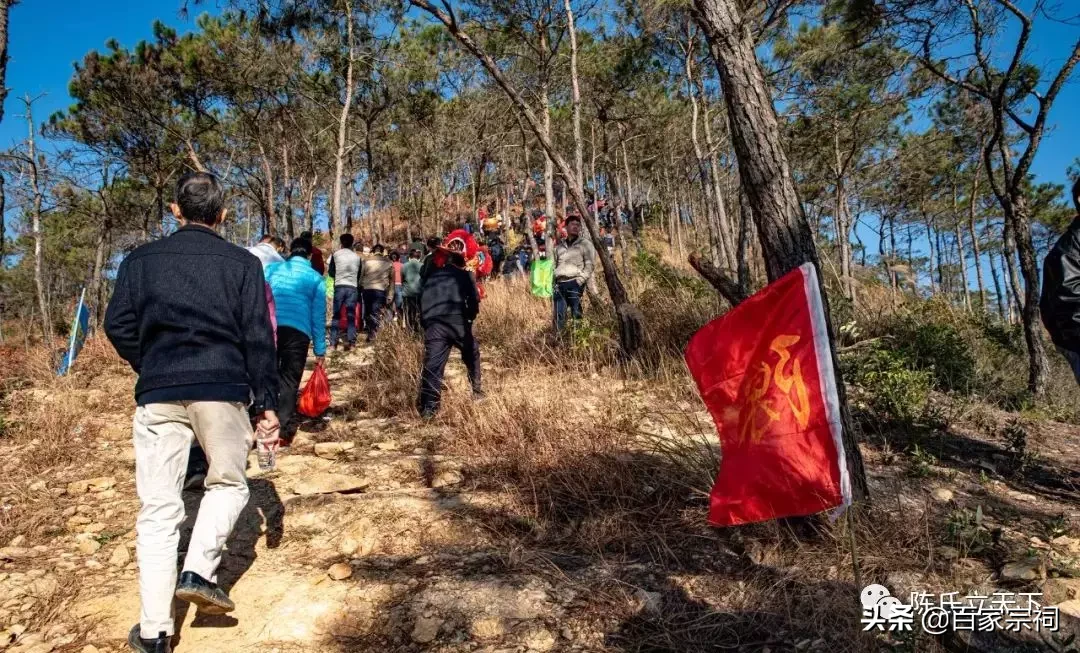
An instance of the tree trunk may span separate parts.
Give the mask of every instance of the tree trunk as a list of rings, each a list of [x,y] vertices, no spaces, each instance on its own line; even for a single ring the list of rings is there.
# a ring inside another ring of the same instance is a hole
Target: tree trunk
[[[354,74],[355,50],[352,7],[352,0],[344,0],[347,30],[348,59],[346,69],[345,95],[342,110],[338,122],[337,145],[335,156],[335,174],[331,202],[330,231],[342,227],[342,191],[346,151],[348,119],[353,99],[354,87]]]
[[[753,221],[752,210],[748,196],[743,190],[740,194],[740,213],[739,236],[737,247],[737,280],[739,287],[746,292],[753,286],[750,267],[749,258],[752,254],[752,242],[751,244]]]
[[[585,189],[584,175],[583,146],[581,128],[581,101],[578,70],[578,51],[574,17],[570,0],[564,0],[565,11],[567,16],[570,45],[570,63],[573,137],[574,143],[574,165],[575,181],[580,188]]]
[[[285,232],[290,242],[295,236],[295,232],[293,202],[293,194],[294,190],[291,175],[289,152],[287,145],[282,144],[283,166],[284,208]]]
[[[677,185],[674,190],[676,214],[675,215],[675,233],[678,250],[678,254],[680,261],[686,257],[684,249],[682,230],[683,225],[682,214],[682,204],[680,203]]]
[[[1024,280],[1021,314],[1027,348],[1029,355],[1029,390],[1037,399],[1045,396],[1048,381],[1047,370],[1048,364],[1042,338],[1042,326],[1039,313],[1040,283],[1036,254],[1032,241],[1030,222],[1025,196],[1018,192],[1012,197],[1012,210],[1006,210],[1006,220],[1013,222],[1020,267]]]
[[[590,167],[592,184],[592,193],[594,201],[599,199],[600,193],[599,184],[596,169],[596,162],[597,158],[595,138],[595,121],[590,124],[590,133],[591,137],[590,141],[591,157]]]
[[[717,223],[716,227],[726,256],[725,264],[731,269],[736,269],[737,263],[730,222],[727,212],[722,190],[719,158],[718,151],[712,136],[711,120],[708,100],[701,75],[695,76],[698,94],[701,98],[702,108],[702,122],[708,154],[708,162],[716,212]]]
[[[106,251],[109,238],[110,220],[106,217],[102,223],[102,227],[96,240],[94,264],[91,276],[89,294],[94,307],[94,322],[99,325],[103,322],[104,314],[103,270],[106,257]]]
[[[854,301],[854,286],[852,274],[853,269],[852,250],[850,239],[851,222],[847,196],[843,178],[839,176],[835,181],[835,202],[836,236],[840,257],[841,279],[844,296],[849,300]]]
[[[967,312],[971,312],[972,308],[967,282],[968,272],[962,234],[962,230],[959,221],[955,226],[955,234],[961,273],[961,287],[962,299],[964,307]]]
[[[1017,316],[1023,315],[1021,300],[1022,293],[1020,280],[1016,266],[1016,256],[1014,242],[1014,235],[1007,217],[1005,223],[1002,256],[1005,263],[1004,268],[1007,272],[1007,281],[1011,292],[1012,300],[1010,304],[1010,314],[1014,309]]]
[[[938,289],[937,285],[934,279],[935,263],[939,255],[935,243],[935,233],[932,224],[931,218],[923,211],[923,218],[926,229],[929,250],[928,271],[929,280],[931,288],[931,295],[937,294]]]
[[[30,178],[32,193],[31,226],[34,243],[34,278],[39,310],[41,314],[43,335],[45,345],[50,351],[53,344],[53,329],[44,276],[44,237],[41,211],[43,199],[39,176],[35,136],[35,128],[32,112],[32,100],[28,94],[24,98],[28,131],[27,141]]]
[[[988,255],[992,279],[995,290],[995,298],[999,316],[1004,321],[1008,321],[1008,317],[1005,304],[1006,298],[1000,280],[995,260],[997,255],[992,250]]]
[[[699,113],[698,92],[693,71],[693,54],[694,46],[692,38],[687,46],[684,64],[691,104],[691,140],[699,171],[703,206],[710,239],[710,247],[713,265],[726,265],[731,258],[725,247],[725,242],[718,228],[719,221],[713,217],[720,209],[714,210],[712,204],[714,199],[711,195],[710,175],[706,157],[699,140],[698,129]]]
[[[257,144],[265,177],[263,187],[263,234],[268,234],[277,235],[278,232],[275,207],[276,193],[274,186],[273,170],[261,140],[257,140]]]
[[[866,267],[867,248],[862,240],[857,227],[862,214],[856,214],[852,220],[853,227],[850,232],[855,241],[860,253],[860,266],[864,268]],[[854,277],[852,276],[852,283],[854,283]],[[849,269],[849,274],[852,272]],[[852,296],[854,297],[854,291]]]
[[[632,356],[643,342],[644,319],[640,311],[632,304],[615,268],[614,263],[599,237],[599,229],[595,219],[588,211],[583,189],[577,184],[570,167],[556,150],[541,119],[537,117],[492,58],[462,29],[454,16],[445,13],[426,0],[411,0],[413,5],[423,9],[440,21],[462,46],[476,57],[506,94],[519,113],[529,125],[549,158],[569,184],[571,196],[587,228],[603,270],[608,291],[614,305],[620,328],[620,344],[624,356]]]
[[[314,233],[315,213],[315,198],[318,188],[318,175],[316,173],[309,189],[306,194],[305,203],[305,219],[307,223],[307,230]],[[329,224],[329,232],[333,234],[333,224]]]
[[[976,227],[976,203],[978,195],[979,182],[982,166],[982,156],[979,160],[972,178],[968,210],[968,225],[974,253],[974,264],[980,300],[980,310],[985,311],[987,299],[981,263],[981,254],[979,240]]]
[[[937,256],[937,262],[938,284],[941,291],[947,295],[951,290],[951,282],[947,281],[944,272],[944,268],[948,261],[947,260],[948,253],[943,244],[944,240],[941,230],[935,230],[935,236]]]
[[[9,58],[8,53],[8,45],[9,11],[11,6],[15,4],[15,0],[0,0],[0,123],[2,123],[4,115],[4,103],[8,94],[8,90],[6,86],[6,70]]]
[[[786,155],[771,93],[755,54],[755,41],[747,23],[739,14],[734,0],[693,0],[694,16],[708,39],[713,58],[717,65],[727,109],[731,136],[738,161],[741,180],[750,200],[768,279],[774,280],[803,263],[812,262],[818,269],[819,284],[822,277],[817,249],[796,190]],[[829,313],[827,292],[822,284],[821,289],[828,337],[832,354],[841,413],[843,437],[851,479],[853,497],[857,500],[868,496],[862,457],[855,439],[846,399],[846,392],[835,348],[835,336]]]
[[[999,266],[1002,278],[1002,289],[1003,291],[1001,300],[1004,304],[1003,319],[1010,325],[1015,323],[1015,307],[1017,306],[1009,277],[1008,264],[1007,260],[1008,256],[1003,245],[1001,250],[998,252],[999,262]]]
[[[549,93],[549,73],[546,64],[541,67],[540,74],[540,87],[539,96],[542,121],[543,136],[550,141],[552,137],[551,132],[552,126]],[[551,155],[545,148],[544,155],[544,177],[545,211],[550,223],[554,222],[556,217],[556,210],[554,194],[554,163]],[[548,47],[546,30],[541,30],[541,49],[546,55]],[[554,243],[549,243],[549,248],[553,248]]]
[[[636,208],[633,199],[633,190],[631,173],[627,148],[626,141],[624,137],[622,144],[624,166],[626,177],[626,200],[628,215],[628,221],[631,228],[631,232],[636,238],[638,234],[638,226],[636,218]]]

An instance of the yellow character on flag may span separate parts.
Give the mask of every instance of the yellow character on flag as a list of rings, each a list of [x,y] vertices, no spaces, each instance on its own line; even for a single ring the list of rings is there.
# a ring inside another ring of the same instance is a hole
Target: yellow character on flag
[[[772,409],[766,397],[770,389],[772,378],[772,368],[763,361],[760,365],[759,377],[760,381],[755,387],[751,387],[746,396],[740,422],[739,438],[742,443],[756,443],[772,423],[778,420],[780,416],[778,412]]]
[[[787,397],[792,412],[801,428],[806,428],[808,424],[810,408],[807,389],[801,373],[801,365],[799,359],[794,359],[792,363],[792,375],[785,375],[784,371],[787,364],[792,358],[788,348],[793,346],[800,341],[800,337],[792,335],[782,335],[774,339],[770,347],[771,350],[779,355],[780,359],[776,366],[774,377],[776,385]],[[790,395],[793,385],[795,390],[794,400]]]
[[[789,349],[800,342],[800,337],[793,335],[780,335],[773,339],[769,348],[779,358],[774,367],[765,362],[761,362],[754,382],[747,390],[740,415],[739,440],[743,443],[757,443],[772,424],[780,420],[781,412],[772,405],[769,398],[770,392],[774,385],[785,397],[798,426],[803,429],[808,426],[810,407],[807,389],[802,376],[800,360],[793,358]]]

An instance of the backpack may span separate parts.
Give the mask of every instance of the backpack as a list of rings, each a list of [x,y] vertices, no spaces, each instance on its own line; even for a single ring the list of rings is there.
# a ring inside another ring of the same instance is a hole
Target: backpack
[[[539,258],[534,261],[530,273],[530,288],[531,292],[534,296],[546,298],[551,298],[553,293],[554,267],[554,261],[549,258]]]

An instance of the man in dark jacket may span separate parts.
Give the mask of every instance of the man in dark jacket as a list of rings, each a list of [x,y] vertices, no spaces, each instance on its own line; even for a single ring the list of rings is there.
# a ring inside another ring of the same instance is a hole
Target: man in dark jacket
[[[299,237],[307,241],[311,247],[312,253],[310,260],[312,267],[318,274],[323,275],[326,273],[325,261],[322,251],[314,243],[314,238],[312,232],[308,231],[303,231]]]
[[[105,316],[105,331],[116,349],[138,374],[134,428],[137,491],[142,505],[136,523],[141,603],[141,621],[129,632],[129,646],[140,652],[169,653],[174,627],[172,616],[173,596],[196,604],[203,613],[222,614],[235,608],[231,600],[215,583],[224,545],[249,497],[244,471],[253,436],[248,407],[256,413],[259,430],[272,436],[278,432],[277,404],[278,386],[275,351],[261,262],[252,254],[225,241],[215,230],[225,219],[224,192],[216,177],[206,173],[189,173],[180,179],[172,210],[182,227],[173,235],[135,249],[120,265],[113,295]],[[184,506],[180,490],[192,441],[198,440],[210,461],[205,488],[178,586],[176,559]]]
[[[1071,194],[1078,215],[1055,244],[1044,261],[1043,283],[1040,307],[1043,322],[1055,345],[1068,361],[1079,384],[1080,382],[1080,178],[1072,185]]]
[[[460,241],[451,243],[450,261],[440,267],[433,266],[423,285],[421,296],[421,324],[424,330],[425,351],[418,403],[418,409],[423,417],[431,419],[438,411],[441,398],[443,376],[452,346],[456,347],[461,353],[473,391],[474,398],[482,398],[479,348],[472,332],[472,323],[478,314],[479,298],[475,284],[469,272],[464,269],[465,262]]]
[[[440,238],[436,237],[430,237],[426,243],[426,252],[421,261],[421,279],[426,279],[430,274],[434,268],[434,259],[435,251],[440,247],[442,242]]]

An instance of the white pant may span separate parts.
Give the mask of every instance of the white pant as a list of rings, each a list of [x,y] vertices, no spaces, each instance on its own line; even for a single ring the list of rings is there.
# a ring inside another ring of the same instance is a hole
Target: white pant
[[[136,543],[140,576],[141,615],[140,619],[142,638],[156,638],[162,632],[173,636],[172,602],[177,580],[176,561],[180,531],[185,514],[181,493],[193,438],[197,438],[208,459],[209,469],[205,484],[206,490],[199,509],[183,569],[214,582],[224,545],[249,497],[245,474],[246,462],[253,434],[246,407],[241,403],[201,401],[191,402],[155,403],[138,407],[134,419],[134,444],[136,460],[136,484],[141,507],[136,524]]]

